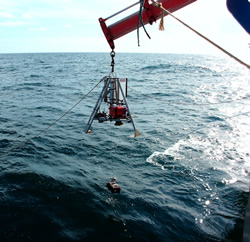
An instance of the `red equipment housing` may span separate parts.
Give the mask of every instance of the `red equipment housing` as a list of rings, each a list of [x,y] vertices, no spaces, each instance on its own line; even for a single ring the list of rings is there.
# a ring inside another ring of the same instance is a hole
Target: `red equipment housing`
[[[104,34],[112,50],[115,48],[114,41],[115,40],[131,32],[136,29],[138,24],[139,12],[135,12],[135,13],[109,26],[106,25],[106,20],[110,19],[109,18],[105,19],[99,17],[99,21]],[[145,0],[144,4],[144,8],[142,13],[142,17],[144,25],[148,24],[148,23],[152,24],[162,16],[162,10],[152,4],[149,4],[149,0]],[[157,2],[162,4],[162,6],[166,9],[171,12],[173,12],[182,8],[196,1],[197,0],[158,0]],[[164,17],[168,14],[164,13]]]
[[[114,105],[110,106],[110,116],[115,119],[120,119],[124,118],[122,119],[126,118],[127,111],[127,107],[126,106],[118,105]]]

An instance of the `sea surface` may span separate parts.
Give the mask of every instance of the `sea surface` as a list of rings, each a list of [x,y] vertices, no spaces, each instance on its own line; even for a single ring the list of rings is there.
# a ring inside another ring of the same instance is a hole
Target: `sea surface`
[[[111,59],[109,53],[46,53],[42,54],[0,54],[0,241],[241,241],[249,192],[250,152],[249,148],[250,140],[250,75],[249,70],[228,58],[196,55],[152,54],[133,54],[117,53],[115,59],[115,70],[117,77],[128,78],[128,102],[137,130],[141,133],[141,137],[133,138],[133,128],[131,123],[125,123],[120,127],[114,126],[114,122],[93,122],[91,134],[85,134],[85,127],[103,86],[102,82],[86,97],[87,93],[105,76],[109,75]],[[113,194],[105,187],[111,177],[116,177],[121,189],[121,194]],[[77,102],[75,108],[68,112]],[[108,106],[103,106],[107,112]]]

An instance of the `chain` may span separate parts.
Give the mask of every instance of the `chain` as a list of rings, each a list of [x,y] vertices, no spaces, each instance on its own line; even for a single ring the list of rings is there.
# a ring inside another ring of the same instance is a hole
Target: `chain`
[[[114,69],[115,63],[114,61],[115,53],[113,49],[110,53],[110,55],[112,60],[111,61],[111,65],[110,65],[112,69],[112,73],[114,73]]]

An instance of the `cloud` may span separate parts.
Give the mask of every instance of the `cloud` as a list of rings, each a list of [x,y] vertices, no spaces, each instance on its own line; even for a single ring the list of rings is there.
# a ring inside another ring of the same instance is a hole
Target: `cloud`
[[[13,18],[14,17],[13,14],[6,12],[0,12],[0,18]]]
[[[55,15],[55,13],[51,10],[44,11],[46,10],[42,9],[39,9],[41,10],[31,10],[22,14],[22,18],[25,19],[40,18],[49,18]]]
[[[1,21],[0,26],[5,27],[14,27],[27,25],[27,23],[23,21],[5,21],[7,22],[2,22]]]
[[[72,28],[72,25],[68,24],[64,25],[65,28]]]
[[[43,32],[48,30],[48,28],[41,26],[42,27],[37,27],[33,28],[35,27],[29,28],[29,31],[38,31]]]

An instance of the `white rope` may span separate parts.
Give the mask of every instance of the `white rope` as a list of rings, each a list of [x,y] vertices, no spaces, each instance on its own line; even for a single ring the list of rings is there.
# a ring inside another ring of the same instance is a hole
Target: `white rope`
[[[173,14],[163,7],[162,8],[162,4],[155,1],[156,0],[151,0],[153,4],[163,11],[165,12],[182,24],[201,37],[206,40],[213,45],[229,56],[234,59],[241,64],[249,69],[250,69],[250,65],[249,65],[238,58],[215,43],[197,31],[182,21],[178,18],[173,15]]]

